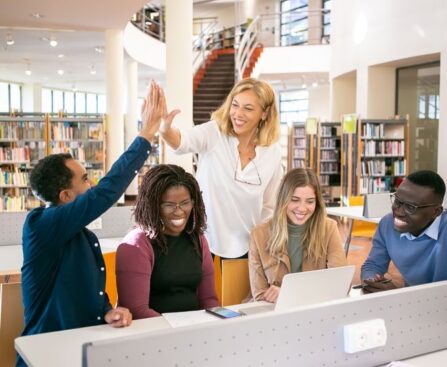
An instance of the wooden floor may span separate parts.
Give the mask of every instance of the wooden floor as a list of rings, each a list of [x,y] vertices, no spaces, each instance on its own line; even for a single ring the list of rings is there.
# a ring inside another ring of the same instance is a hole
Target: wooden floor
[[[350,248],[347,259],[348,263],[356,266],[356,271],[354,277],[353,284],[360,284],[360,269],[363,263],[366,259],[370,251],[372,242],[372,238],[360,237],[352,237],[350,244]],[[384,276],[392,279],[394,284],[400,287],[404,286],[403,285],[403,280],[399,272],[395,267],[393,263],[390,264],[389,272]],[[347,224],[339,224],[339,229],[344,242],[347,230]]]

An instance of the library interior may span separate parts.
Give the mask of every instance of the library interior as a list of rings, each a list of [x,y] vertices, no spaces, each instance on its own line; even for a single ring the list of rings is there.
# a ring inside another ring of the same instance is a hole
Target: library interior
[[[0,1],[0,285],[0,366],[229,366],[446,366],[447,362],[447,214],[444,210],[447,165],[442,148],[447,142],[447,40],[444,28],[447,10],[445,1],[368,0],[193,0],[63,1]],[[282,292],[281,283],[295,274],[300,287],[309,281],[312,295],[306,301]],[[337,276],[318,280],[337,268],[351,271],[348,289],[341,296],[329,285]],[[53,167],[42,167],[57,154],[68,173],[68,187]],[[251,314],[250,308],[270,306],[289,297],[290,307]],[[78,160],[83,182],[76,185],[77,174],[67,162]],[[55,202],[46,197],[49,190],[57,190]],[[92,315],[80,314],[90,304]]]

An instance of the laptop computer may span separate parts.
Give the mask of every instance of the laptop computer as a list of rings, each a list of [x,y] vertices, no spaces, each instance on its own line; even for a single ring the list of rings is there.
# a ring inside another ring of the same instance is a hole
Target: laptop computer
[[[296,307],[310,305],[339,299],[347,297],[349,293],[355,269],[354,265],[311,271],[286,274],[283,279],[282,284],[276,304],[255,306],[240,309],[239,312],[246,315],[269,311],[281,311],[291,309]]]

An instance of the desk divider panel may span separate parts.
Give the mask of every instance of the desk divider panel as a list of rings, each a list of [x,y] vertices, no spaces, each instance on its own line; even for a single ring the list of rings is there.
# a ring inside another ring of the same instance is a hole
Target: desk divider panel
[[[320,367],[335,366],[373,366],[447,348],[447,281],[407,288],[322,304],[317,306],[282,312],[261,314],[216,322],[154,332],[145,332],[138,336],[112,339],[83,344],[83,367],[106,366],[110,367],[153,366],[171,367],[192,366],[234,366],[240,367],[279,366],[316,366]],[[343,326],[349,324],[377,318],[384,319],[388,337],[386,346],[352,354],[344,353]]]
[[[100,238],[124,237],[133,225],[132,211],[134,207],[128,206],[117,207],[115,206],[106,211],[101,217],[102,221],[102,229],[94,229],[93,232]],[[22,228],[28,212],[5,212],[0,214],[0,228],[1,232],[0,241],[0,246],[5,245],[22,245]]]

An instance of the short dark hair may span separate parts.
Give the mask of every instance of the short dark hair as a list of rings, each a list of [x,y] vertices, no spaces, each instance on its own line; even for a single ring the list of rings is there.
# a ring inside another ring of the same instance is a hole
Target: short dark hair
[[[74,159],[69,153],[61,153],[59,154],[52,154],[40,160],[31,172],[30,177],[30,183],[32,191],[37,198],[45,202],[53,204],[58,204],[59,200],[59,193],[63,190],[71,187],[71,181],[73,177],[73,173],[65,164],[67,160]]]
[[[446,190],[446,186],[441,176],[437,173],[433,171],[429,170],[420,170],[412,173],[407,176],[406,179],[413,183],[417,185],[431,188],[436,195],[443,201]]]
[[[194,244],[194,246],[199,252],[199,236],[206,230],[206,216],[204,204],[199,186],[193,175],[185,171],[182,167],[171,164],[160,164],[150,169],[144,176],[140,186],[136,201],[136,205],[134,213],[136,223],[144,230],[149,232],[152,243],[161,247],[163,252],[167,253],[167,242],[162,230],[163,225],[161,221],[161,203],[163,194],[171,187],[180,186],[184,186],[188,191],[194,203],[191,213],[185,228]]]

